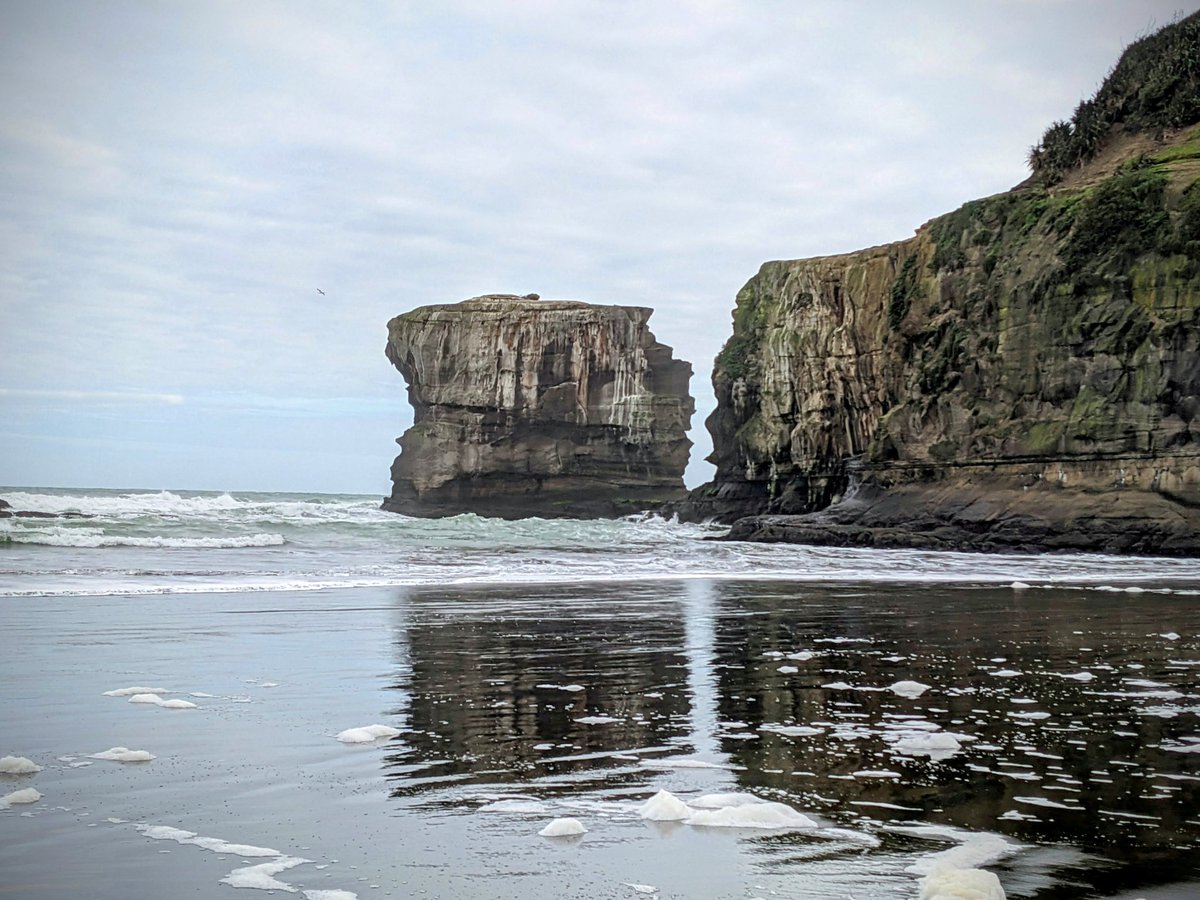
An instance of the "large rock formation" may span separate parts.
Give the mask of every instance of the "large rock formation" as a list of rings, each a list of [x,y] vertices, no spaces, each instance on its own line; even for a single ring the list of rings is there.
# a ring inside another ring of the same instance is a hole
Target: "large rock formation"
[[[718,404],[707,424],[714,438],[715,481],[692,493],[682,512],[736,522],[731,537],[841,544],[1009,549],[1050,548],[1200,554],[1200,128],[1200,91],[1189,67],[1177,84],[1156,75],[1152,95],[1138,66],[1155,66],[1172,54],[1159,34],[1130,49],[1094,101],[1082,105],[1071,125],[1056,124],[1030,156],[1036,176],[1010,192],[979,200],[924,225],[908,240],[840,256],[765,264],[737,296],[733,335],[718,358],[713,378]],[[1200,20],[1193,16],[1162,33],[1193,56],[1200,39]],[[1089,127],[1100,136],[1075,146]]]
[[[438,516],[469,512],[506,518],[615,516],[652,508],[685,495],[682,477],[691,444],[686,435],[694,405],[688,391],[692,365],[672,358],[671,348],[657,342],[647,326],[652,309],[539,300],[535,296],[489,295],[454,304],[422,307],[391,319],[386,353],[408,382],[415,423],[398,441],[402,449],[392,468],[393,491],[383,508],[411,515]]]

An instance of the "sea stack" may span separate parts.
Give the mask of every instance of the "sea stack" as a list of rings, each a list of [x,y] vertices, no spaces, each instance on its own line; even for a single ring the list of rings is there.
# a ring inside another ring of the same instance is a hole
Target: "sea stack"
[[[492,293],[455,304],[423,306],[391,319],[386,354],[406,380],[415,423],[398,441],[402,450],[392,466],[393,491],[382,508],[407,515],[439,517],[469,512],[492,517],[610,518],[655,508],[685,495],[683,476],[691,444],[686,435],[695,404],[688,392],[692,364],[673,358],[671,348],[657,341],[646,325],[653,311],[645,307],[605,306]]]

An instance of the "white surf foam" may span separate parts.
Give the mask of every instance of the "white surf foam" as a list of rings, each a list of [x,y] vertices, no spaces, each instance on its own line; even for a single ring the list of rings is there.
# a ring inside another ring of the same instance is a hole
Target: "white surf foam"
[[[108,534],[102,528],[51,526],[10,528],[3,537],[12,543],[75,548],[107,548],[230,549],[281,546],[286,543],[284,535],[276,533],[260,533],[219,537],[136,536]]]

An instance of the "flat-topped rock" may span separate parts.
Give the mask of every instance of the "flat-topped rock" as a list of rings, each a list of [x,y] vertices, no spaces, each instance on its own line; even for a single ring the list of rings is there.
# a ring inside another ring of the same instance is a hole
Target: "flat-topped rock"
[[[673,358],[671,348],[658,342],[646,326],[653,310],[491,293],[453,304],[423,306],[389,321],[387,356],[406,379],[415,423],[398,441],[402,449],[392,468],[393,491],[383,508],[410,515],[439,516],[470,512],[507,518],[616,516],[653,508],[684,495],[683,474],[691,444],[686,435],[695,406],[688,392],[691,364]]]

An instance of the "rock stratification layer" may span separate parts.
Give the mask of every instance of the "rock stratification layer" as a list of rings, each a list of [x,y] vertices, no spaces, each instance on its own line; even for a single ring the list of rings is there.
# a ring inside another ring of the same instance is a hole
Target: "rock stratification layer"
[[[737,295],[733,334],[716,361],[713,379],[718,405],[707,424],[713,436],[716,479],[691,494],[681,513],[736,522],[731,537],[815,543],[984,549],[1069,549],[1200,555],[1200,129],[1194,124],[1137,131],[1101,118],[1105,130],[1082,155],[1006,193],[972,202],[921,227],[911,239],[845,255],[765,264]],[[1118,116],[1141,94],[1129,60],[1157,66],[1163,54],[1136,44],[1094,101],[1108,103]],[[1188,81],[1197,103],[1176,105],[1196,121],[1200,88]],[[1193,37],[1200,36],[1200,15],[1180,23]]]
[[[657,342],[647,326],[652,309],[603,305],[489,294],[456,304],[421,307],[390,320],[387,356],[406,379],[415,423],[398,441],[402,450],[392,466],[393,491],[383,508],[410,515],[439,516],[467,512],[508,518],[616,516],[653,508],[684,495],[683,476],[691,444],[686,436],[694,406],[688,391],[692,365],[673,358],[671,348]]]

